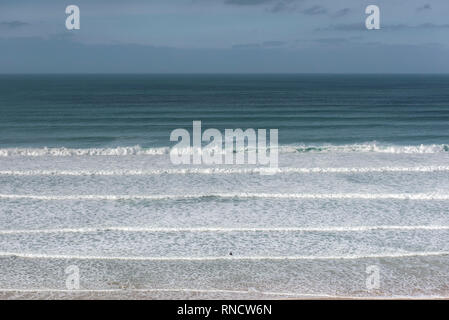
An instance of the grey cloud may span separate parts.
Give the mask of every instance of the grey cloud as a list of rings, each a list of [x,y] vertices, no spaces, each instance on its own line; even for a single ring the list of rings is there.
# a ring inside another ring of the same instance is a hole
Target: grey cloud
[[[255,6],[272,4],[271,8],[266,9],[270,12],[275,13],[290,11],[295,11],[296,9],[294,2],[299,2],[304,0],[225,0],[225,4],[231,5],[246,6]]]
[[[0,26],[1,26],[13,29],[14,28],[18,28],[29,25],[28,23],[20,21],[14,20],[16,21],[8,21],[0,22]]]
[[[283,41],[279,41],[273,40],[271,41],[265,41],[261,43],[251,43],[237,44],[232,46],[233,49],[246,49],[265,48],[269,48],[280,47],[286,44],[287,43]]]
[[[288,7],[288,5],[293,3],[296,2],[301,2],[305,0],[225,0],[224,3],[230,5],[234,5],[249,6],[253,5],[254,6],[266,4],[274,4],[273,10],[275,8],[281,9],[280,8]]]
[[[277,47],[282,46],[286,43],[283,41],[266,41],[262,43],[262,46],[265,47]]]
[[[81,43],[38,39],[0,39],[0,51],[2,55],[0,62],[0,73],[171,73],[284,73],[312,73],[316,72],[327,73],[399,73],[403,72],[412,73],[436,73],[449,72],[448,49],[425,46],[407,46],[374,44],[370,46],[353,44],[334,46],[331,59],[329,57],[329,49],[325,47],[313,47],[294,50],[282,48],[265,49],[260,47],[249,50],[215,49],[189,49],[159,48],[131,45],[86,45]]]
[[[315,5],[302,11],[303,14],[308,15],[318,15],[325,14],[327,13],[327,9],[319,5]]]
[[[422,24],[411,28],[431,29],[444,29],[449,28],[449,24],[438,25],[430,23],[424,23],[426,24]]]
[[[351,9],[349,8],[344,8],[336,12],[333,16],[334,17],[342,17],[348,15],[351,11]]]
[[[245,49],[260,48],[260,44],[256,43],[248,43],[244,44],[237,44],[232,46],[233,49]]]
[[[76,38],[76,33],[70,32],[62,32],[64,33],[51,34],[47,37],[52,40],[57,40],[68,41],[72,40]]]
[[[291,5],[291,2],[293,1],[278,1],[270,10],[271,12],[276,13],[288,11],[295,11],[296,9],[296,7]]]
[[[257,5],[273,2],[273,0],[225,0],[225,4],[236,5]]]
[[[349,40],[345,38],[319,38],[321,39],[316,39],[312,41],[319,43],[320,44],[333,45],[337,45],[349,42]]]
[[[429,4],[424,4],[426,5],[417,8],[416,10],[419,12],[430,10],[432,9],[431,5]]]
[[[282,2],[278,2],[280,3],[277,3],[272,7],[270,11],[274,13],[276,13],[280,12],[285,11],[287,10],[287,6]]]
[[[423,30],[430,29],[444,29],[449,28],[449,24],[438,25],[430,23],[425,23],[418,25],[407,25],[403,24],[391,25],[381,25],[381,29],[391,31],[398,31],[410,29],[419,29]],[[351,24],[338,24],[327,26],[329,27],[315,29],[315,31],[359,31],[366,30],[365,23],[353,23]]]
[[[402,24],[394,25],[389,25],[381,26],[381,28],[394,31],[399,31],[409,29],[444,29],[449,28],[449,24],[438,25],[431,23],[423,23],[425,24],[416,25],[414,26]]]
[[[316,31],[334,31],[332,30],[339,31],[358,31],[366,29],[364,23],[352,23],[350,24],[341,24],[331,25],[327,27],[323,28],[318,28],[314,30]]]

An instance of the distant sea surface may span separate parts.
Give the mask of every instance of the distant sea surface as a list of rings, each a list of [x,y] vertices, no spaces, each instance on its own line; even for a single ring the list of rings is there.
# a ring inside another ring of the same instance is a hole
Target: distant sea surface
[[[228,298],[342,297],[449,297],[449,76],[441,75],[0,75],[0,297],[79,297]],[[172,165],[169,156],[171,131],[178,128],[192,129],[193,120],[201,120],[203,128],[279,129],[279,171],[265,176],[263,167],[255,165]],[[81,269],[80,293],[66,292],[65,267],[75,265]],[[368,266],[380,269],[380,284],[377,288],[367,287]]]
[[[365,75],[195,75],[90,75],[4,76],[0,78],[0,143],[2,148],[15,147],[111,148],[119,146],[139,146],[149,148],[170,145],[169,134],[176,127],[191,127],[193,120],[202,120],[204,126],[221,129],[228,128],[277,128],[280,132],[280,143],[287,145],[346,145],[375,142],[394,145],[446,144],[449,137],[448,123],[449,76]]]

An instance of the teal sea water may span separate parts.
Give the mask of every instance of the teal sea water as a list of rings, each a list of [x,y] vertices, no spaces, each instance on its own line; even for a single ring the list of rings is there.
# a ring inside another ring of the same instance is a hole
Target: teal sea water
[[[290,145],[352,144],[377,142],[383,144],[401,145],[444,144],[448,142],[448,122],[449,78],[444,76],[401,75],[133,75],[20,75],[16,76],[0,76],[0,103],[1,108],[0,129],[1,148],[18,147],[100,148],[137,145],[147,148],[170,145],[169,134],[176,127],[192,127],[192,120],[202,120],[203,126],[221,129],[228,128],[277,128],[280,132],[280,143]]]
[[[326,296],[366,296],[449,297],[449,76],[441,75],[0,75],[0,296],[13,297],[102,296],[172,298],[216,298],[225,297],[256,298]],[[201,120],[204,128],[279,129],[279,171],[272,175],[260,174],[265,169],[256,165],[172,165],[169,156],[171,131],[177,128],[191,129],[193,120]],[[65,292],[65,267],[75,265],[81,269],[81,292]],[[381,285],[375,290],[366,288],[366,266],[379,266]]]

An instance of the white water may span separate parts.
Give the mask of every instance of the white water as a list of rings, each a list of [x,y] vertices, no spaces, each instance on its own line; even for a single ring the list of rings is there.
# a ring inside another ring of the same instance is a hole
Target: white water
[[[0,288],[30,290],[64,290],[65,266],[72,264],[79,265],[84,274],[83,287],[95,290],[115,290],[109,279],[123,285],[130,282],[137,288],[191,287],[195,280],[204,291],[210,288],[240,292],[255,287],[261,292],[292,292],[297,295],[362,296],[373,295],[365,289],[366,266],[375,264],[381,267],[385,294],[408,296],[445,296],[441,289],[449,277],[449,153],[444,145],[410,146],[379,146],[375,144],[324,146],[314,149],[289,146],[282,149],[279,168],[274,175],[263,175],[270,169],[251,166],[226,166],[200,167],[171,165],[166,148],[146,149],[138,147],[89,149],[0,149]],[[409,278],[417,279],[415,283],[406,283]],[[191,280],[197,274],[201,279]]]
[[[345,153],[350,152],[367,153],[365,152],[373,153],[414,154],[423,154],[449,152],[449,145],[444,144],[418,145],[417,146],[411,145],[405,146],[381,144],[373,143],[338,145],[285,145],[279,147],[279,153],[301,153],[305,152],[320,153]],[[103,148],[51,148],[6,148],[0,149],[0,157],[21,156],[29,156],[33,157],[46,156],[58,156],[62,157],[73,156],[118,156],[141,155],[160,155],[167,154],[172,150],[168,147],[146,148],[136,145],[137,146],[125,147]],[[177,152],[191,154],[193,149],[190,148],[176,150]]]

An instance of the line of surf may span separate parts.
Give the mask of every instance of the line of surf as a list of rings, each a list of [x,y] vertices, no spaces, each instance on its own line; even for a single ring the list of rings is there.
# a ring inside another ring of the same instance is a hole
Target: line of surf
[[[396,258],[417,257],[440,256],[444,256],[449,255],[449,251],[426,251],[422,252],[409,252],[387,253],[351,255],[319,256],[303,256],[299,255],[295,256],[218,256],[97,256],[75,255],[46,254],[36,253],[12,252],[0,252],[0,257],[36,259],[52,259],[75,260],[113,260],[136,261],[216,261],[227,260],[231,261],[246,260],[266,260],[270,261],[289,260],[351,260],[373,258]]]
[[[436,295],[419,295],[415,296],[401,295],[391,295],[387,296],[377,295],[362,296],[344,295],[331,295],[324,293],[322,294],[286,292],[261,291],[257,290],[238,290],[216,289],[177,288],[143,288],[139,289],[135,288],[105,289],[67,289],[45,288],[0,288],[0,293],[12,292],[13,293],[67,293],[75,295],[77,294],[92,293],[120,293],[124,294],[129,293],[148,293],[171,292],[196,293],[214,294],[219,293],[230,294],[253,295],[281,296],[303,298],[348,299],[383,299],[392,299],[448,299],[448,296]]]
[[[345,167],[327,167],[299,168],[291,167],[271,168],[266,167],[250,168],[180,168],[164,169],[140,170],[0,170],[0,176],[118,176],[161,175],[165,174],[172,175],[195,174],[200,174],[204,175],[211,174],[250,174],[271,173],[288,174],[339,173],[373,173],[396,172],[421,172],[425,173],[432,172],[449,172],[449,166],[419,166],[415,167]]]
[[[449,152],[449,145],[445,144],[395,145],[381,144],[374,142],[363,143],[340,145],[322,144],[324,145],[282,145],[277,148],[279,153],[326,153],[330,152],[345,153],[351,152],[392,153],[419,154]],[[169,154],[171,147],[153,147],[145,148],[138,145],[133,146],[129,146],[105,148],[77,148],[55,147],[27,148],[0,148],[0,157],[17,156],[26,156],[30,157],[47,156],[59,156],[63,157],[72,156],[117,156],[140,155],[158,155]],[[178,149],[178,152],[192,154],[193,148],[186,148],[184,149]]]
[[[345,193],[317,194],[311,193],[205,193],[203,194],[186,194],[182,195],[170,194],[138,195],[103,195],[99,194],[93,195],[87,195],[83,194],[77,195],[44,195],[22,194],[0,194],[0,199],[26,199],[47,201],[52,200],[58,201],[67,200],[102,200],[107,201],[130,200],[172,200],[211,198],[234,199],[266,198],[285,199],[313,199],[318,200],[322,199],[326,200],[349,199],[382,200],[382,199],[405,200],[449,200],[449,194],[433,193],[413,193],[415,194],[401,193]]]
[[[191,233],[222,233],[255,232],[358,232],[390,230],[393,231],[404,231],[427,230],[431,231],[444,230],[449,230],[449,226],[435,225],[409,225],[405,226],[397,225],[380,225],[378,226],[346,226],[338,227],[274,227],[270,228],[262,227],[240,227],[236,228],[208,227],[175,228],[153,227],[137,227],[121,226],[74,228],[35,229],[22,229],[0,230],[0,235],[17,234],[42,234],[65,233],[85,233],[108,232],[125,232],[148,233],[174,233],[178,232]]]

